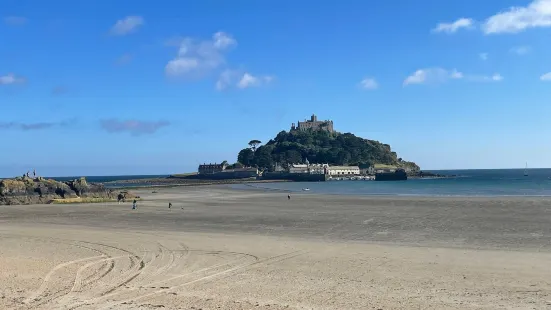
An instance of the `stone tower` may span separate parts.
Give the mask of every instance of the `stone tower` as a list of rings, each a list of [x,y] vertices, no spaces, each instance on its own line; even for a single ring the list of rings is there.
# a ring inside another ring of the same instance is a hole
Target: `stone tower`
[[[294,122],[291,127],[291,130],[325,130],[330,132],[334,132],[333,122],[332,120],[318,121],[317,115],[313,114],[312,115],[310,119],[311,120],[298,121],[297,125],[296,127]]]

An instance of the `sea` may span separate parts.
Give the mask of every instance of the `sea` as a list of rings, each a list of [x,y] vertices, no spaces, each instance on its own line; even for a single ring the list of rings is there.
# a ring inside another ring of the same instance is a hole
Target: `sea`
[[[455,175],[455,177],[441,178],[409,179],[405,181],[388,181],[384,182],[370,181],[345,181],[311,182],[254,183],[233,185],[235,189],[256,188],[262,190],[268,190],[314,194],[365,195],[424,196],[551,196],[551,169],[527,169],[528,176],[524,176],[524,169],[499,169],[477,170],[440,170],[431,172],[443,175]]]
[[[487,169],[465,170],[433,170],[429,172],[455,177],[439,178],[409,179],[405,181],[390,181],[384,182],[366,181],[299,182],[250,183],[229,185],[234,189],[250,189],[269,190],[289,192],[299,192],[313,194],[317,193],[347,195],[385,195],[408,196],[551,196],[551,168],[527,169],[528,176],[524,176],[524,169]],[[127,175],[125,176],[87,176],[86,179],[90,182],[106,182],[167,177],[167,175]],[[118,187],[129,186],[148,186],[161,184],[148,183],[140,184],[140,182],[129,184],[115,182],[109,185]],[[60,181],[73,180],[77,177],[53,177]]]

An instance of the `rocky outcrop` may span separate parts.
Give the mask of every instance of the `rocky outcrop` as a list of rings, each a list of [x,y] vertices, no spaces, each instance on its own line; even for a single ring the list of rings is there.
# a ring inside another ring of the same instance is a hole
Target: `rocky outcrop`
[[[56,199],[101,198],[107,200],[116,199],[118,192],[106,188],[101,184],[91,184],[87,182],[85,178],[76,179],[71,181],[63,182],[56,181],[52,179],[21,177],[13,179],[5,179],[0,181],[0,205],[37,204],[48,203]]]

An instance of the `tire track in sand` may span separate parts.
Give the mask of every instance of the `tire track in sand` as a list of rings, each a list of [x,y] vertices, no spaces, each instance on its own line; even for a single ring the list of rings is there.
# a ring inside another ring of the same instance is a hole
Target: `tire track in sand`
[[[123,258],[128,258],[128,255],[123,255],[121,256],[111,257],[102,259],[98,261],[91,262],[81,267],[77,270],[75,278],[71,292],[80,292],[83,286],[86,286],[83,284],[86,279],[82,279],[82,273],[89,268],[93,266],[101,263],[108,262],[118,259]],[[99,278],[103,278],[107,273],[106,273]],[[92,282],[96,282],[100,279],[98,279]],[[89,285],[93,283],[88,283],[85,285]],[[86,278],[89,279],[90,277]]]
[[[78,243],[82,243],[113,249],[127,254],[121,256],[130,258],[130,265],[129,269],[122,275],[115,278],[111,281],[122,278],[130,272],[133,268],[138,267],[140,270],[144,265],[136,263],[141,259],[136,254],[125,249],[114,246],[98,243],[86,241],[73,240],[57,238],[48,238],[52,240],[59,240],[70,241]],[[50,294],[48,299],[44,300],[37,304],[32,305],[31,309],[34,308],[57,301],[70,294],[73,291],[69,288],[65,289],[61,289],[54,293]],[[67,244],[92,250],[103,254],[96,258],[111,258],[112,256],[103,251],[86,246],[73,243],[67,243]],[[99,281],[113,270],[115,266],[113,264],[107,271],[98,278],[95,282]],[[122,284],[117,285],[114,289],[115,289],[127,283],[133,279],[133,276],[129,279],[125,279]],[[38,239],[45,239],[43,238],[35,238]],[[110,260],[114,263],[115,260]],[[88,283],[89,285],[93,283]],[[73,285],[74,287],[74,280]]]
[[[158,286],[172,280],[178,279],[195,274],[205,272],[228,265],[236,263],[242,261],[243,257],[238,258],[238,259],[223,263],[217,264],[197,270],[193,271],[170,278],[166,280],[161,280],[148,284],[151,286]],[[73,310],[83,306],[90,305],[95,305],[100,301],[120,295],[124,293],[129,293],[139,290],[138,286],[133,288],[131,288],[124,292],[116,292],[98,297],[86,300],[79,303],[75,303],[67,306],[69,310]],[[249,256],[255,258],[256,262],[258,259],[256,256],[248,254],[233,252],[230,253],[237,254],[241,254],[245,257]],[[191,251],[204,252],[208,251],[196,250],[189,250]]]
[[[36,291],[31,294],[28,298],[23,301],[24,304],[29,304],[33,301],[39,301],[38,298],[45,292],[48,285],[53,275],[59,270],[68,266],[75,264],[93,259],[104,258],[103,254],[98,256],[93,256],[74,260],[66,262],[59,264],[54,267],[47,273],[40,286]]]
[[[230,274],[231,273],[238,271],[245,271],[245,270],[261,266],[263,264],[268,265],[276,263],[296,257],[307,253],[307,251],[299,250],[259,260],[255,262],[251,263],[243,264],[235,267],[193,280],[174,286],[169,289],[163,289],[157,290],[153,292],[138,296],[131,299],[124,300],[109,304],[97,309],[102,310],[106,310],[111,308],[111,307],[126,303],[130,303],[135,301],[153,296],[160,293],[168,293],[182,287],[203,281],[212,279],[222,275],[229,274],[229,275],[223,278],[225,278],[236,274]]]

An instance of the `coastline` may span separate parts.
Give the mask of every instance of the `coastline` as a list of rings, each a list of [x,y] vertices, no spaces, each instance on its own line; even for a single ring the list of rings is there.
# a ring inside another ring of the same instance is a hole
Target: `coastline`
[[[252,178],[246,179],[242,178],[238,179],[225,179],[221,180],[213,179],[212,180],[191,178],[183,176],[171,175],[167,177],[139,178],[128,178],[117,180],[102,182],[94,182],[97,183],[101,183],[111,188],[134,188],[178,186],[198,186],[224,184],[237,184],[262,183],[298,182],[290,179],[260,179]],[[448,179],[458,177],[455,175],[443,175],[427,172],[429,173],[408,175],[408,179],[414,180],[423,179],[431,180],[432,179]],[[316,183],[321,181],[299,181],[301,182]],[[125,184],[140,184],[135,186],[127,185]],[[117,187],[119,184],[124,186]]]
[[[111,189],[140,189],[163,188],[180,187],[201,186],[224,185],[258,183],[270,183],[291,182],[287,180],[256,180],[238,179],[216,180],[186,179],[182,178],[154,178],[150,179],[133,179],[104,182],[99,182],[102,184]]]

